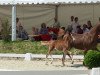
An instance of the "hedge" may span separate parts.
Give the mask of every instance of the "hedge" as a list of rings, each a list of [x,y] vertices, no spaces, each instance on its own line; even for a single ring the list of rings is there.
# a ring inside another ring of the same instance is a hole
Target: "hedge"
[[[91,69],[95,67],[100,67],[100,52],[91,50],[89,51],[88,52],[85,56],[84,61],[83,61],[85,66],[86,66],[90,69]]]

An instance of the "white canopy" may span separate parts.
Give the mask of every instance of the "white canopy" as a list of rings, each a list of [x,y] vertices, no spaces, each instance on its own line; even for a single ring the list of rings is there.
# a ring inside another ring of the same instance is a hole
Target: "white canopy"
[[[0,5],[4,5],[13,4],[44,4],[42,3],[46,4],[50,4],[61,3],[99,3],[100,1],[100,0],[0,0]]]

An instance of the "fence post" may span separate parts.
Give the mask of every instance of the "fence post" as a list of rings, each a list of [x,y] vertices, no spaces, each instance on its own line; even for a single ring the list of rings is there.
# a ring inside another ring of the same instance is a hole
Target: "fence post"
[[[26,61],[30,61],[32,58],[31,53],[26,53],[25,55],[25,59]]]
[[[100,75],[100,67],[98,68],[92,68],[92,70],[91,75]]]

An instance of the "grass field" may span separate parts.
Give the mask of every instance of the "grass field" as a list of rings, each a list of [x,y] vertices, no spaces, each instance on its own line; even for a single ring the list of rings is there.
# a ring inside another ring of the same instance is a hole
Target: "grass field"
[[[46,54],[47,53],[48,47],[44,46],[42,46],[40,42],[36,42],[35,40],[34,42],[28,41],[22,41],[10,42],[6,42],[0,41],[0,53],[14,53],[23,54],[27,53],[40,54]],[[72,52],[75,54],[83,54],[83,51],[72,48],[71,51]],[[62,52],[58,51],[54,51],[54,54],[62,54]],[[100,44],[98,44],[97,48],[100,50]]]

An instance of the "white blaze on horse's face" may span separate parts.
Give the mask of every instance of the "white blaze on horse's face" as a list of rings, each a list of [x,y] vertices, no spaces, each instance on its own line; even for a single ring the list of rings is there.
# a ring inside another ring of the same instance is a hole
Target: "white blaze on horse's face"
[[[71,35],[74,42],[75,39],[72,35],[71,33]]]

